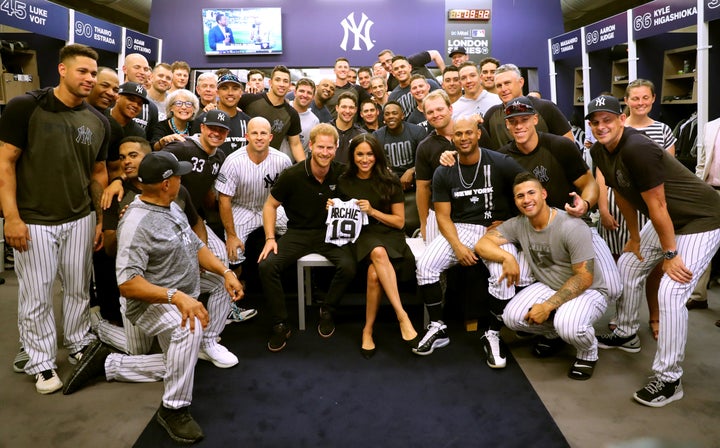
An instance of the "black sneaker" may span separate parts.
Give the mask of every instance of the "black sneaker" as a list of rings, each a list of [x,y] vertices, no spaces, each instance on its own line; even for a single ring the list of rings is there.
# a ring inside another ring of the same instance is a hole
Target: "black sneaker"
[[[640,403],[652,407],[662,407],[674,401],[680,400],[684,395],[680,378],[673,382],[664,382],[656,377],[653,377],[651,381],[643,388],[637,391],[632,397]]]
[[[423,356],[432,354],[435,348],[439,348],[447,346],[450,342],[446,332],[447,326],[441,321],[436,322],[432,321],[427,327],[427,331],[423,338],[418,343],[417,347],[412,348],[412,352],[418,355],[422,355]]]
[[[605,335],[600,335],[596,336],[599,348],[608,349],[616,348],[631,353],[637,353],[641,351],[640,339],[636,334],[626,337],[619,336],[613,332]]]
[[[84,350],[83,355],[79,360],[63,389],[63,394],[67,395],[71,394],[84,387],[90,382],[99,376],[105,376],[105,360],[112,351],[109,346],[99,341],[95,341],[89,345]]]
[[[551,339],[544,337],[540,337],[533,347],[532,352],[535,357],[541,358],[545,358],[553,356],[563,349],[566,343],[559,337]]]
[[[505,348],[498,331],[487,330],[481,339],[486,356],[486,362],[489,367],[497,369],[506,367],[506,359]]]
[[[291,333],[290,328],[284,323],[280,323],[273,326],[271,335],[267,345],[268,349],[273,352],[278,352],[285,348],[288,339]]]
[[[568,372],[568,376],[569,378],[582,381],[590,379],[593,375],[597,360],[593,361],[584,360],[576,359],[571,366]]]
[[[171,409],[167,408],[162,404],[156,415],[157,421],[168,433],[171,438],[177,442],[182,443],[194,443],[203,439],[204,435],[201,428],[189,413],[189,406],[177,409]]]
[[[328,338],[332,336],[335,330],[335,326],[333,318],[330,312],[324,311],[321,307],[320,314],[320,320],[318,326],[318,332],[322,338]]]

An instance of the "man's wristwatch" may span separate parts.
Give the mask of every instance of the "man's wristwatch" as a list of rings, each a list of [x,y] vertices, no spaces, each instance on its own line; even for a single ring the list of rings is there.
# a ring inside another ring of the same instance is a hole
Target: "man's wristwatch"
[[[167,290],[167,294],[168,304],[172,304],[172,299],[175,294],[176,294],[177,290],[176,288],[170,288]]]
[[[663,253],[663,255],[665,260],[670,260],[674,258],[678,254],[677,250],[669,250]]]

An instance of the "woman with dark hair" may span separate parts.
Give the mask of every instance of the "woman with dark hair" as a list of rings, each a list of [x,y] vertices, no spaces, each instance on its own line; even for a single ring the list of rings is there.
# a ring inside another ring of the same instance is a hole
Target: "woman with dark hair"
[[[375,354],[375,345],[372,333],[383,290],[394,309],[399,322],[402,338],[411,344],[418,336],[401,302],[397,283],[399,277],[402,281],[414,278],[415,267],[414,256],[406,242],[403,228],[405,219],[403,190],[398,178],[389,169],[383,149],[377,139],[369,134],[360,134],[350,141],[348,154],[349,160],[349,169],[339,178],[338,185],[341,198],[345,200],[356,199],[360,209],[367,214],[369,222],[362,230],[355,244],[356,260],[368,262],[367,287],[366,321],[362,336],[361,352],[367,359]]]

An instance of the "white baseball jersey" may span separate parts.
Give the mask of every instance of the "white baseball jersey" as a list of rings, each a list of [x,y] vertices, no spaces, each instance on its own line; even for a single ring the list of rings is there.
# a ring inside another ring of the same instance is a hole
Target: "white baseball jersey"
[[[262,209],[271,189],[281,172],[292,165],[290,157],[271,147],[267,156],[261,163],[257,164],[250,159],[246,148],[241,148],[228,156],[222,166],[215,182],[215,188],[218,192],[232,197],[231,202],[233,218],[238,237],[244,242],[250,232],[262,226]],[[287,219],[279,211],[277,227],[286,228]]]
[[[363,225],[368,224],[368,219],[366,213],[362,212],[357,204],[357,200],[342,201],[337,198],[332,198],[333,206],[329,208],[326,221],[327,227],[325,242],[341,246],[351,242],[355,242],[360,234]]]

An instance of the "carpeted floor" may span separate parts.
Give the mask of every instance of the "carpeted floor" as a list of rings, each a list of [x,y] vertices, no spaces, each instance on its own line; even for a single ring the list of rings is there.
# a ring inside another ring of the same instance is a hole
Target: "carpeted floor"
[[[308,331],[293,333],[286,349],[279,353],[271,353],[265,348],[268,323],[260,316],[246,323],[227,326],[221,341],[241,359],[240,364],[226,371],[200,360],[197,365],[192,413],[205,432],[205,438],[198,446],[305,447],[439,447],[484,446],[523,447],[530,446],[563,447],[569,445],[515,361],[509,356],[507,369],[493,370],[486,366],[477,333],[465,333],[460,322],[450,325],[451,345],[425,357],[414,356],[403,343],[391,307],[384,306],[375,330],[376,354],[370,361],[362,358],[359,349],[363,311],[362,307],[344,306],[336,320],[337,332],[327,340],[316,334],[317,308],[308,309]],[[136,442],[135,447],[176,446],[153,418]]]

